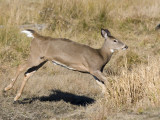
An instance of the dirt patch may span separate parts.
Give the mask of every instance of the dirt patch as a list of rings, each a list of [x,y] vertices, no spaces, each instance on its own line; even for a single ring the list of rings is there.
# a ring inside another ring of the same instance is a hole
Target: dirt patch
[[[54,90],[47,96],[42,96],[36,97],[24,98],[15,103],[13,103],[13,99],[14,97],[15,96],[11,95],[7,97],[1,96],[0,99],[0,119],[5,120],[11,120],[9,119],[16,120],[24,119],[27,120],[42,120],[46,119],[46,120],[50,119],[54,120],[65,119],[83,119],[87,120],[91,119],[87,116],[86,117],[87,107],[91,107],[91,109],[94,109],[94,104],[96,104],[96,100],[92,98],[85,96],[76,95],[71,93],[65,92],[63,92],[59,90]],[[160,118],[160,109],[155,109],[153,110],[147,110],[141,114],[139,114],[132,112],[128,112],[112,113],[112,115],[105,119],[112,120],[159,120]]]
[[[0,101],[0,113],[1,119],[9,120],[12,119],[36,119],[34,120],[57,118],[75,118],[75,119],[82,118],[80,119],[84,118],[84,114],[82,110],[81,112],[81,108],[85,108],[87,105],[92,104],[96,101],[95,100],[89,97],[85,96],[81,96],[70,93],[59,91],[61,90],[55,90],[50,92],[52,93],[48,96],[44,96],[28,98],[25,98],[16,102],[17,103],[13,103],[13,96],[11,97],[5,97],[1,96]]]
[[[125,111],[122,108],[118,114],[116,110],[112,110],[113,103],[107,103],[102,93],[100,87],[96,83],[93,77],[89,75],[76,72],[69,71],[65,69],[54,66],[54,72],[48,68],[43,68],[39,71],[31,78],[29,80],[26,85],[21,97],[17,103],[13,104],[13,100],[20,85],[22,81],[23,74],[20,76],[12,90],[8,91],[5,96],[2,95],[2,91],[5,86],[9,84],[14,72],[11,70],[6,70],[0,77],[1,78],[0,83],[0,92],[1,90],[0,99],[0,119],[5,120],[49,120],[47,119],[54,120],[62,120],[66,119],[68,120],[75,119],[80,120],[78,119],[89,120],[106,120],[104,119],[113,120],[160,120],[160,109],[156,109],[152,110],[152,109],[142,111],[141,113]]]

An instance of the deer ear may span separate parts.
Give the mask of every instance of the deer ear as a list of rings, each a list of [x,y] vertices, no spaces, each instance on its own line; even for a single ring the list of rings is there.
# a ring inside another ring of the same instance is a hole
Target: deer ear
[[[106,39],[111,36],[111,35],[108,29],[101,29],[101,33],[102,37],[106,38]]]

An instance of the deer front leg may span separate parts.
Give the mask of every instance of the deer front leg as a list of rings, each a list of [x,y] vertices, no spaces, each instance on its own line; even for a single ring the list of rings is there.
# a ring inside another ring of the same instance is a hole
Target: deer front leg
[[[90,73],[94,76],[94,77],[98,85],[100,85],[100,86],[102,89],[102,93],[105,94],[106,92],[106,86],[108,83],[107,79],[103,74],[101,71],[94,71]]]

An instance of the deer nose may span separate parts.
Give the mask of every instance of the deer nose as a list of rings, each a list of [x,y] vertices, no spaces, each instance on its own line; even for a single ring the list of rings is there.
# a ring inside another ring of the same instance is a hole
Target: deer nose
[[[128,46],[126,45],[121,49],[125,50],[128,49]]]
[[[124,48],[127,49],[128,49],[128,46],[126,44]]]

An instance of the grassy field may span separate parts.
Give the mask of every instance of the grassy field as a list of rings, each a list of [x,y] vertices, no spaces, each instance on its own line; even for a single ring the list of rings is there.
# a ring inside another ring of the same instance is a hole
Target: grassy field
[[[156,25],[160,23],[160,0],[123,0],[119,1],[115,0],[41,0],[0,0],[0,83],[0,91],[2,91],[5,86],[11,82],[11,79],[14,75],[17,66],[25,61],[28,56],[31,39],[20,33],[23,28],[19,27],[23,25],[36,24],[44,24],[48,27],[39,31],[37,28],[28,27],[38,31],[41,34],[58,38],[68,38],[74,41],[88,45],[95,48],[100,48],[104,41],[100,33],[100,28],[108,28],[115,37],[120,39],[129,46],[129,50],[116,52],[106,66],[104,72],[110,83],[107,90],[107,96],[104,97],[99,86],[98,86],[93,78],[89,75],[71,71],[48,63],[33,76],[28,82],[20,99],[20,103],[15,105],[11,103],[22,81],[22,75],[18,79],[13,89],[8,92],[6,98],[0,93],[0,119],[60,119],[64,120],[77,119],[90,119],[94,120],[115,119],[123,120],[134,119],[142,120],[145,119],[160,119],[159,113],[160,99],[160,31],[155,31]]]

